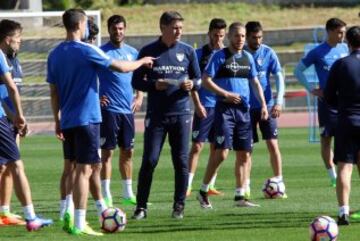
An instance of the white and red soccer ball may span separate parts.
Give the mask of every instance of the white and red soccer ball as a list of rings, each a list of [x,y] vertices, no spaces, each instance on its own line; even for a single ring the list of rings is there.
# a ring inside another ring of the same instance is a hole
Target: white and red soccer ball
[[[127,221],[126,217],[126,213],[121,210],[121,209],[113,207],[110,207],[102,212],[100,220],[101,222],[101,228],[106,232],[112,233],[117,232],[123,231],[125,228]]]
[[[310,240],[313,241],[335,241],[337,240],[338,232],[339,232],[337,222],[336,224],[335,220],[328,216],[319,216],[313,220],[309,227],[310,235]]]
[[[285,186],[284,182],[280,179],[274,177],[267,179],[264,183],[263,188],[262,190],[265,197],[266,198],[272,198],[270,199],[277,198],[283,198],[285,195]]]

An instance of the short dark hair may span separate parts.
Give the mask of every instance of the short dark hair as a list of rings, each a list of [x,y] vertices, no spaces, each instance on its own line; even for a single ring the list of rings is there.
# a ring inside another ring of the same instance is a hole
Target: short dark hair
[[[179,12],[175,11],[167,11],[163,13],[160,18],[160,25],[164,25],[168,26],[169,25],[174,21],[184,21],[184,19]]]
[[[331,31],[336,29],[340,27],[345,27],[346,25],[346,23],[338,18],[330,18],[326,23],[326,31]]]
[[[88,40],[91,40],[96,38],[96,34],[97,36],[99,32],[99,29],[96,23],[95,23],[93,18],[89,18],[88,21],[89,35]]]
[[[247,22],[245,26],[246,30],[246,35],[249,36],[251,32],[252,33],[257,33],[261,31],[263,31],[263,29],[261,23],[257,21],[251,21]]]
[[[12,20],[6,19],[4,19],[0,21],[0,41],[1,41],[6,38],[5,37],[9,36],[13,36],[16,32],[17,31],[22,31],[22,27],[21,24]]]
[[[229,27],[229,34],[236,30],[236,29],[241,28],[245,28],[245,26],[240,22],[233,22]]]
[[[209,28],[209,32],[215,29],[226,29],[227,26],[225,20],[220,18],[214,18],[210,21]]]
[[[346,33],[346,37],[347,41],[352,48],[360,48],[360,26],[354,26],[350,28],[349,28]]]
[[[112,15],[107,21],[107,26],[109,30],[111,26],[115,24],[122,23],[124,23],[125,28],[126,26],[126,21],[124,17],[120,15]]]
[[[85,16],[86,18],[86,14],[83,9],[78,9],[72,8],[74,9],[70,9],[66,10],[62,17],[63,21],[63,23],[67,31],[73,31],[77,30],[78,25],[80,21],[84,19]]]

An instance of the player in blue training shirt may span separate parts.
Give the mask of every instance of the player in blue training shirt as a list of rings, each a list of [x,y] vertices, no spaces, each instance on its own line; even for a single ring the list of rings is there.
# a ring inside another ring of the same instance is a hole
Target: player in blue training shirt
[[[246,24],[246,35],[247,45],[243,48],[251,53],[254,59],[258,74],[258,78],[262,87],[269,114],[269,118],[265,120],[261,120],[261,105],[257,99],[253,91],[250,91],[250,111],[254,143],[258,142],[259,138],[257,132],[257,126],[259,125],[262,136],[266,143],[274,176],[277,180],[282,181],[282,160],[277,138],[278,138],[278,134],[277,119],[280,115],[282,108],[285,85],[281,67],[279,60],[273,49],[262,43],[263,37],[263,30],[261,25],[259,22],[251,21]],[[270,78],[270,74],[274,75],[276,83],[277,95],[274,101],[271,87]],[[251,162],[250,160],[249,173],[249,178],[246,184],[246,197],[250,198],[250,184]]]
[[[47,81],[50,85],[52,107],[55,121],[56,135],[63,142],[64,160],[76,161],[73,191],[75,214],[73,222],[70,214],[66,213],[64,217],[64,229],[73,234],[103,235],[92,230],[86,223],[86,214],[87,200],[90,178],[94,183],[94,187],[91,192],[96,202],[98,215],[107,208],[103,199],[100,189],[100,175],[101,163],[98,153],[100,138],[100,126],[101,118],[98,88],[97,73],[102,68],[110,68],[117,71],[124,72],[132,71],[142,65],[152,65],[152,58],[148,57],[133,62],[113,60],[101,50],[93,45],[81,42],[81,39],[88,39],[88,27],[86,13],[80,9],[68,9],[63,15],[63,22],[66,29],[66,41],[61,43],[49,53],[48,62]]]
[[[2,175],[1,174],[0,181],[1,185],[0,189],[8,189],[4,191],[5,195],[4,197],[0,199],[0,224],[14,225],[25,224],[24,220],[21,217],[10,212],[10,207],[11,195],[13,187],[13,181],[10,170]],[[20,47],[17,45],[12,45],[8,50],[6,54],[6,59],[9,66],[11,70],[11,75],[19,91],[19,85],[21,84],[23,75],[20,63],[17,57],[17,52],[20,50],[15,47]],[[8,118],[10,121],[13,119],[13,115],[15,111],[14,107],[8,94],[7,89],[5,85],[0,85],[0,94],[2,101],[2,105]],[[16,128],[11,122],[12,128],[18,147],[20,143],[20,137]],[[26,130],[22,132],[26,135]]]
[[[72,190],[74,180],[73,179],[76,161],[72,160],[64,159],[64,167],[60,182],[60,198],[61,196],[60,205],[59,220],[64,222],[64,217],[66,212],[72,213],[71,210],[75,209],[72,196],[73,188]],[[98,27],[92,18],[88,18],[88,22],[89,34],[87,39],[82,39],[82,41],[91,44],[96,45],[96,41],[99,31]],[[90,190],[97,190],[93,187],[98,184],[92,180],[90,180]]]
[[[112,168],[111,161],[116,145],[120,146],[119,166],[123,187],[122,203],[126,205],[136,205],[136,199],[132,189],[132,162],[135,130],[134,121],[134,112],[140,109],[143,99],[143,95],[141,91],[136,91],[136,97],[133,96],[133,89],[131,85],[132,72],[124,73],[119,73],[105,69],[99,73],[100,87],[100,96],[103,102],[102,109],[102,116],[103,120],[100,130],[102,152],[101,157],[102,162],[101,179],[102,190],[105,201],[112,207],[112,198],[110,190],[110,181]],[[108,20],[108,30],[110,37],[110,41],[100,47],[107,55],[115,59],[131,61],[136,60],[138,56],[138,51],[134,48],[124,43],[126,27],[126,21],[124,17],[119,15],[113,15]]]
[[[169,11],[163,13],[160,19],[160,25],[161,35],[159,39],[142,48],[138,56],[141,57],[147,55],[155,57],[154,65],[152,69],[140,68],[134,72],[132,83],[134,88],[139,90],[148,92],[147,107],[147,111],[145,119],[144,150],[141,168],[139,174],[137,193],[137,207],[132,218],[139,219],[146,218],[147,212],[147,204],[154,170],[158,162],[160,153],[167,135],[171,149],[172,160],[175,171],[175,190],[172,217],[179,219],[183,218],[186,192],[188,181],[188,149],[191,120],[191,115],[189,91],[199,89],[200,79],[201,75],[195,51],[192,47],[180,41],[183,24],[183,18],[177,11]]]
[[[197,166],[199,157],[204,146],[204,142],[209,141],[210,143],[210,149],[209,158],[213,157],[215,149],[213,143],[213,124],[215,112],[215,105],[216,101],[214,93],[204,88],[201,88],[197,91],[191,92],[195,107],[195,111],[193,119],[192,134],[192,146],[189,155],[189,172],[188,187],[186,197],[191,194],[192,183]],[[203,71],[213,53],[223,48],[224,46],[223,42],[226,34],[226,23],[223,19],[213,18],[210,23],[208,33],[209,43],[196,50],[197,57],[200,65],[200,70]],[[222,195],[223,193],[215,189],[216,173],[210,182],[209,195]]]
[[[26,228],[30,231],[37,230],[45,226],[52,224],[52,220],[37,217],[34,211],[29,183],[24,171],[24,166],[22,160],[20,160],[20,153],[9,121],[1,105],[0,106],[0,176],[11,171],[11,174],[16,191],[16,194],[22,206],[23,206],[24,216],[26,220]],[[25,132],[26,121],[23,115],[19,93],[11,74],[11,70],[6,60],[5,53],[9,53],[12,50],[18,50],[20,46],[22,29],[21,25],[14,21],[5,19],[0,22],[0,85],[5,85],[14,108],[14,113],[12,119],[14,125],[18,130],[21,135]],[[5,182],[1,181],[0,186],[0,195],[2,198],[10,194],[6,193],[9,189],[3,186]],[[2,205],[2,212],[6,211]]]
[[[312,94],[318,98],[318,115],[321,138],[321,155],[331,181],[331,186],[336,187],[336,172],[333,160],[333,154],[331,146],[332,137],[334,137],[337,120],[337,109],[329,106],[323,101],[323,91],[325,87],[330,69],[333,63],[338,59],[348,55],[348,49],[346,45],[342,43],[344,39],[346,28],[346,23],[337,18],[330,18],[326,24],[327,40],[313,49],[299,62],[294,71],[294,73],[302,85]],[[319,87],[312,90],[303,72],[311,65],[314,65],[319,81]]]
[[[228,35],[229,43],[229,47],[216,52],[211,58],[205,70],[202,78],[204,86],[218,95],[215,110],[215,120],[214,124],[215,132],[215,157],[209,160],[204,178],[197,198],[202,208],[212,208],[211,204],[208,198],[209,183],[219,166],[227,157],[230,148],[236,150],[235,174],[236,178],[235,201],[235,205],[241,207],[251,207],[258,206],[245,199],[245,183],[248,178],[248,173],[247,169],[252,147],[252,132],[249,109],[250,107],[250,86],[254,89],[255,93],[258,97],[261,104],[261,119],[268,119],[268,114],[266,104],[261,86],[257,77],[257,73],[255,64],[251,54],[243,50],[245,42],[245,26],[239,22],[235,22],[230,25]]]
[[[324,100],[332,107],[338,109],[338,122],[336,127],[334,143],[334,159],[337,164],[338,168],[337,189],[336,189],[339,208],[338,225],[349,225],[349,202],[351,186],[351,180],[353,164],[359,163],[360,143],[360,54],[360,26],[352,26],[346,33],[346,38],[351,52],[349,56],[343,58],[336,61],[331,67],[324,92]],[[360,220],[360,211],[351,214],[351,219]]]

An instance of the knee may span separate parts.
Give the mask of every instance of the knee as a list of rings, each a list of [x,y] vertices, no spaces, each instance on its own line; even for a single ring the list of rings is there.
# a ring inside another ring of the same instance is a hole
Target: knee
[[[195,154],[200,153],[202,149],[204,144],[199,142],[194,142],[192,146],[192,153]]]
[[[120,161],[123,162],[127,162],[131,161],[132,157],[134,152],[133,149],[122,149],[121,152],[121,156]]]
[[[0,165],[0,176],[3,175],[6,169],[6,166],[4,165]]]

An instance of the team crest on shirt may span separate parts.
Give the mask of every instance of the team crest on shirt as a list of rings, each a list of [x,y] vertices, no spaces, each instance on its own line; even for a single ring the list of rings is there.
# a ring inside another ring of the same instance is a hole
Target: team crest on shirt
[[[216,140],[218,144],[222,144],[224,142],[225,138],[224,136],[217,136]]]
[[[185,54],[183,53],[176,53],[176,57],[179,62],[182,62],[184,60]]]
[[[261,66],[263,65],[263,59],[261,58],[259,58],[256,60],[258,65]]]
[[[192,136],[194,137],[192,138],[197,138],[198,134],[199,136],[199,131],[193,131]]]

